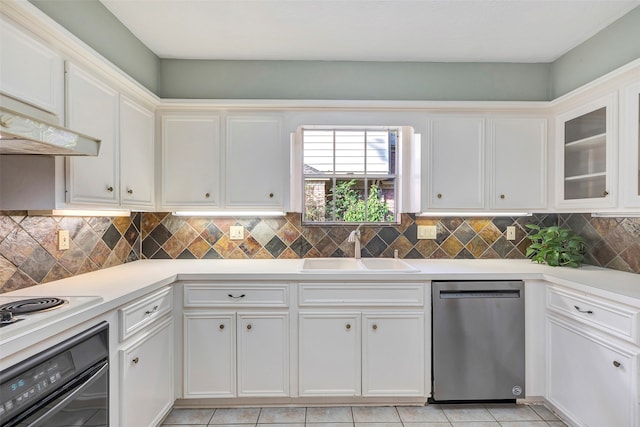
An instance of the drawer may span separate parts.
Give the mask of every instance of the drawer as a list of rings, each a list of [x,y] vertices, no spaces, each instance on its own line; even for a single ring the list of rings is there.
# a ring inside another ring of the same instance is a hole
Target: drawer
[[[171,287],[166,287],[160,290],[120,308],[119,310],[119,336],[121,341],[127,339],[141,329],[149,325],[155,320],[172,311],[173,300]]]
[[[375,284],[364,284],[316,283],[299,285],[299,306],[420,306],[424,306],[425,284],[421,283],[413,283],[391,284],[387,283]]]
[[[289,307],[289,286],[286,284],[249,284],[184,284],[184,307]]]
[[[550,287],[547,296],[547,307],[551,310],[565,315],[596,328],[634,343],[638,343],[638,326],[640,310],[622,304],[597,297],[573,292],[555,287]]]

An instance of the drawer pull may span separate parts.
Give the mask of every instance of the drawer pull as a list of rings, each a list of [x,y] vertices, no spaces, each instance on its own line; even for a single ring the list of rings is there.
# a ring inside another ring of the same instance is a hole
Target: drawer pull
[[[621,363],[617,361],[613,361],[613,366],[617,368],[621,366]]]
[[[588,314],[593,314],[593,311],[591,310],[583,310],[578,306],[574,306],[574,307],[578,312]]]
[[[160,306],[156,305],[153,308],[153,309],[145,311],[145,315],[147,316],[157,311],[158,311],[159,307]]]
[[[134,364],[138,364],[139,362],[139,357],[135,357],[132,361]]]
[[[235,299],[240,299],[245,297],[245,294],[242,294],[238,296],[235,296],[231,294],[228,294],[228,297]]]

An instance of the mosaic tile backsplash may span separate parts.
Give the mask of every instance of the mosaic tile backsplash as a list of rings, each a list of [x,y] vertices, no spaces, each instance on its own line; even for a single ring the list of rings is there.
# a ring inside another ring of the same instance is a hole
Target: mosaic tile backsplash
[[[225,258],[262,259],[353,256],[354,244],[347,241],[352,226],[302,226],[300,214],[292,213],[276,218],[222,218],[176,217],[166,213],[136,213],[124,218],[93,217],[89,218],[27,216],[25,211],[11,212],[0,212],[0,293],[144,258],[163,259],[220,259]],[[538,214],[531,217],[459,218],[426,218],[403,213],[401,224],[393,226],[362,226],[362,254],[366,257],[392,257],[395,249],[401,258],[441,258],[458,259],[523,258],[528,244],[526,224],[533,223],[545,226],[558,224],[570,228],[585,237],[590,246],[586,263],[640,274],[640,218],[593,218],[588,214]],[[438,232],[436,240],[417,240],[417,225],[436,225]],[[57,231],[61,229],[70,230],[71,248],[66,251],[57,251]],[[230,225],[245,226],[244,240],[230,240],[229,233]],[[506,226],[516,225],[516,241],[506,241]]]
[[[141,214],[137,213],[129,217],[59,217],[27,216],[25,211],[1,211],[0,216],[0,293],[6,292],[116,265],[140,259],[140,250],[141,246],[140,231]],[[57,250],[57,232],[62,229],[70,231],[70,249],[62,251]]]
[[[145,213],[142,220],[143,256],[147,258],[162,259],[238,258],[243,259],[259,258],[276,259],[289,258],[354,256],[354,244],[348,241],[348,236],[354,226],[302,226],[300,214],[292,213],[276,218],[234,218],[218,219],[194,217],[178,217],[165,213]],[[511,218],[504,217],[490,218],[425,218],[403,213],[401,224],[390,226],[367,225],[361,228],[362,257],[392,257],[396,249],[401,258],[523,258],[528,242],[524,225],[530,223],[549,225],[558,223],[557,215],[538,215],[533,217]],[[436,225],[438,232],[436,240],[417,240],[417,225]],[[244,240],[229,240],[229,227],[236,224],[245,226]],[[506,227],[510,225],[516,225],[516,241],[506,241]]]

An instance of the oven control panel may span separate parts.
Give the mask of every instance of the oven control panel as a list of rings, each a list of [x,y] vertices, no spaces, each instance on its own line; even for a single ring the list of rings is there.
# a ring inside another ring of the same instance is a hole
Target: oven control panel
[[[23,407],[30,406],[33,401],[40,400],[65,383],[72,377],[75,372],[72,356],[70,351],[58,355],[54,358],[46,361],[23,373],[0,384],[0,419],[7,417],[11,417],[14,412],[21,411]]]

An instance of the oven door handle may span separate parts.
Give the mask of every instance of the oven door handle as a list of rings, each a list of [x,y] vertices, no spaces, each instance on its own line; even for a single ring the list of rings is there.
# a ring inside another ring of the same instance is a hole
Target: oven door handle
[[[42,425],[43,422],[47,421],[50,417],[58,412],[66,406],[67,404],[93,384],[103,374],[108,370],[108,362],[105,362],[103,366],[94,373],[85,381],[71,390],[65,395],[58,396],[58,399],[63,398],[51,408],[41,415],[26,427],[34,427]]]

